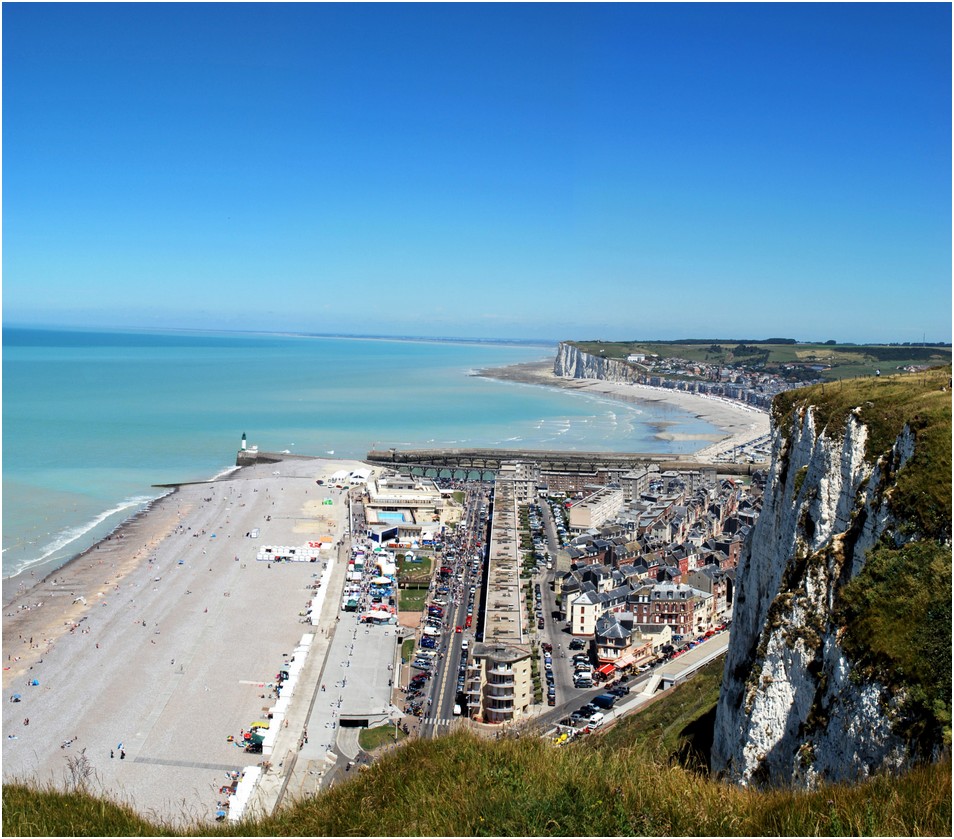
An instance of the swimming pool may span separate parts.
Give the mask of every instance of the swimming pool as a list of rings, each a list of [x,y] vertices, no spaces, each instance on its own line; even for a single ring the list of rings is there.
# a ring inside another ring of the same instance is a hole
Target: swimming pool
[[[402,522],[406,521],[405,514],[400,512],[378,512],[377,517],[379,521],[395,521]]]

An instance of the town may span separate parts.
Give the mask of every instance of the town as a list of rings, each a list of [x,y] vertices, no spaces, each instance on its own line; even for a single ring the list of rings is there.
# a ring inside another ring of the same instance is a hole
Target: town
[[[503,463],[492,482],[462,478],[388,475],[370,480],[356,505],[365,528],[362,540],[356,528],[351,573],[360,577],[368,550],[384,551],[396,562],[397,602],[379,587],[371,604],[358,602],[356,589],[342,599],[342,610],[391,608],[405,632],[395,701],[413,723],[409,730],[427,738],[463,725],[498,737],[502,730],[533,730],[562,742],[590,731],[629,710],[635,709],[724,651],[731,622],[734,575],[742,545],[758,514],[765,475],[719,477],[715,468],[661,471],[653,465],[631,469],[605,485],[588,483],[585,475],[548,474],[529,462]],[[364,618],[375,622],[384,613],[371,611]],[[370,573],[382,584],[380,563]]]

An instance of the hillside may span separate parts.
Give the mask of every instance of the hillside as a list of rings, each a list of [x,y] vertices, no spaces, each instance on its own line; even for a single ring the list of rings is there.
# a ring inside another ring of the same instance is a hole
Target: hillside
[[[674,756],[705,740],[706,719],[711,719],[722,666],[717,662],[700,675],[661,698],[643,712],[590,739],[560,747],[534,736],[491,742],[461,733],[432,741],[414,741],[376,762],[370,769],[314,799],[293,804],[275,817],[230,828],[196,826],[178,834],[135,815],[131,810],[81,793],[69,795],[7,784],[3,791],[3,835],[248,835],[252,836],[363,835],[503,836],[514,835],[949,835],[951,824],[951,768],[949,762],[918,769],[899,779],[879,778],[862,785],[829,787],[807,794],[786,791],[756,792],[720,783],[681,765]]]
[[[823,781],[859,779],[883,771],[898,772],[948,753],[951,740],[951,367],[917,373],[824,384],[782,394],[773,403],[772,461],[761,515],[739,561],[733,629],[717,716],[712,759],[714,769],[742,783],[767,786],[793,783],[809,788]]]

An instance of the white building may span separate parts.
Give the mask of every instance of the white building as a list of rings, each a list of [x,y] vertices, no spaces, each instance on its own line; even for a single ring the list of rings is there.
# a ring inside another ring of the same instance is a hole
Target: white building
[[[569,524],[571,531],[579,532],[600,526],[606,521],[615,517],[623,507],[624,499],[623,491],[619,488],[603,487],[581,501],[573,503],[569,511]]]

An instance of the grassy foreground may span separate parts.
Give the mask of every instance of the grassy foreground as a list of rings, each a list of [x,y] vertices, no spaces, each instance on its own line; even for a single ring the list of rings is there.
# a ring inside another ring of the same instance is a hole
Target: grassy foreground
[[[194,826],[178,832],[147,821],[126,808],[83,793],[69,794],[8,784],[3,791],[3,835],[39,835],[391,836],[700,835],[951,835],[951,762],[920,768],[899,779],[879,778],[855,786],[834,786],[811,792],[745,790],[709,779],[704,772],[686,769],[673,755],[698,754],[711,734],[711,716],[722,672],[718,662],[641,713],[624,720],[601,735],[560,747],[534,736],[491,742],[463,733],[428,742],[410,741],[355,777],[314,799],[287,806],[277,817],[231,826]]]

